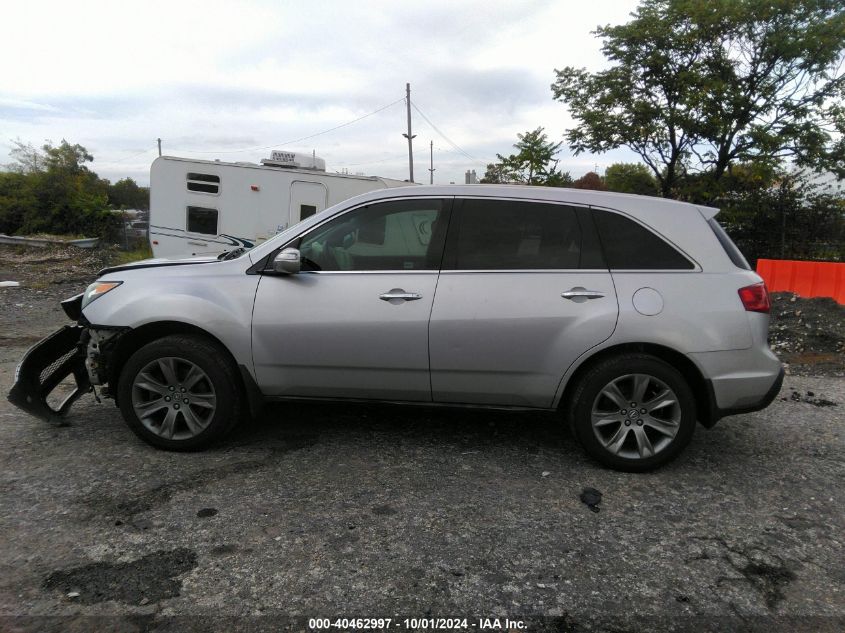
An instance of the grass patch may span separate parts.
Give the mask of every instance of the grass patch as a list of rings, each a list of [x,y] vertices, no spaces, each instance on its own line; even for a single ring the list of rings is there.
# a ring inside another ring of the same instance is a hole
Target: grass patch
[[[118,265],[125,264],[154,257],[148,244],[145,244],[137,248],[129,251],[117,251],[112,258],[112,265]]]

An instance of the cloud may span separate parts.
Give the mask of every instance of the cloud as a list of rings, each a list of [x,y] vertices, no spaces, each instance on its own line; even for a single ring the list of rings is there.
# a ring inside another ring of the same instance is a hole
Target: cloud
[[[454,149],[417,111],[413,111],[417,172],[426,175],[429,142],[434,140],[438,182],[462,181],[465,169],[481,170],[498,153],[508,153],[518,133],[543,125],[550,137],[558,141],[570,122],[565,106],[552,101],[550,87],[554,66],[603,64],[599,44],[590,33],[597,21],[595,6],[543,1],[497,2],[432,0],[421,5],[381,1],[363,3],[333,2],[306,3],[184,1],[110,2],[33,0],[4,7],[4,20],[16,28],[6,30],[0,44],[3,82],[0,89],[0,141],[18,137],[39,144],[45,139],[67,139],[85,146],[96,155],[95,170],[114,180],[129,174],[144,183],[160,137],[167,152],[196,157],[258,161],[270,151],[248,149],[285,143],[349,122],[403,98],[406,81],[412,83],[412,99],[434,125],[473,159]],[[353,124],[288,147],[305,151],[315,150],[332,165],[399,178],[407,177],[404,105],[399,103]],[[637,0],[608,0],[601,5],[601,22],[623,22]],[[575,157],[561,156],[578,169],[594,157]]]

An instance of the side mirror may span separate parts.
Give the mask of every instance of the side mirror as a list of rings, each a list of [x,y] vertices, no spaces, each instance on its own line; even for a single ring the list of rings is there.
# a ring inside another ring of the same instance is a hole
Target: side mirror
[[[301,266],[301,258],[300,251],[295,248],[285,248],[277,254],[273,261],[273,271],[280,274],[295,274],[300,272]]]

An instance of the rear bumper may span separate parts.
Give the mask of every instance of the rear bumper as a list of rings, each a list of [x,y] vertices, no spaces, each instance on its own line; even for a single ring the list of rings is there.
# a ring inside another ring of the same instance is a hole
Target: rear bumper
[[[711,426],[720,419],[727,416],[754,412],[762,410],[766,408],[774,401],[781,389],[784,380],[785,372],[782,366],[774,382],[766,393],[759,400],[737,406],[726,408],[719,408],[717,403],[715,390],[712,381],[706,380],[711,404],[712,418]]]
[[[77,325],[67,325],[50,335],[28,350],[21,361],[15,373],[15,382],[7,397],[10,402],[22,410],[43,420],[59,424],[62,418],[79,397],[91,391],[92,387],[85,366],[86,348],[87,344],[85,327]],[[50,395],[62,381],[72,375],[76,384],[75,389],[54,407],[47,401]]]

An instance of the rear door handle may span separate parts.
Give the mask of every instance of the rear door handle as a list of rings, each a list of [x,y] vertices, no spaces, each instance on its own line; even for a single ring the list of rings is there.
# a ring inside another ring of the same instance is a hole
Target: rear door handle
[[[396,300],[412,301],[421,299],[422,295],[418,293],[406,292],[401,289],[393,289],[378,296],[381,300],[390,302]]]
[[[566,291],[561,294],[562,298],[572,300],[578,302],[582,302],[587,300],[601,298],[605,296],[603,292],[588,290],[582,287],[575,287],[567,291]]]

